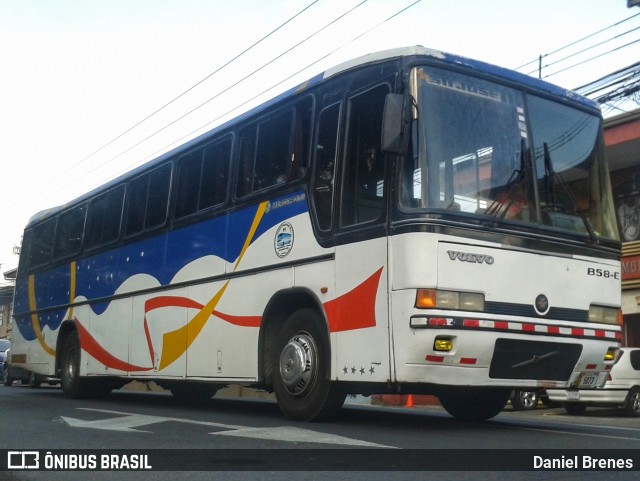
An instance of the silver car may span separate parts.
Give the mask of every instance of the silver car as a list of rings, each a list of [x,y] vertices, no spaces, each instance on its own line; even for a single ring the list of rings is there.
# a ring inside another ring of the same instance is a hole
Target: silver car
[[[576,415],[583,414],[587,406],[596,406],[600,407],[611,406],[621,407],[630,416],[640,416],[640,348],[622,348],[605,384],[602,388],[585,390],[573,389],[562,390],[548,389],[547,393],[550,400],[561,403],[569,414]]]

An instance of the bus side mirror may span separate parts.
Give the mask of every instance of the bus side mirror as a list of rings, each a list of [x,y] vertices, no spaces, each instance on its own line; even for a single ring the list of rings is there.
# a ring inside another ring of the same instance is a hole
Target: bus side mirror
[[[404,154],[407,148],[409,137],[409,130],[405,121],[406,115],[404,108],[404,94],[399,94],[390,93],[386,95],[383,117],[381,147],[384,152],[392,154]]]

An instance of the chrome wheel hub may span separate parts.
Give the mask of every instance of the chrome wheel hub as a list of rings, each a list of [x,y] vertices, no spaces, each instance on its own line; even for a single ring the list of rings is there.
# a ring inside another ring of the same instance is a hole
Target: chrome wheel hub
[[[286,389],[290,394],[298,396],[304,395],[309,390],[313,383],[318,369],[317,362],[317,349],[314,341],[312,337],[305,333],[300,333],[292,337],[283,349],[280,356],[279,367],[280,375]]]

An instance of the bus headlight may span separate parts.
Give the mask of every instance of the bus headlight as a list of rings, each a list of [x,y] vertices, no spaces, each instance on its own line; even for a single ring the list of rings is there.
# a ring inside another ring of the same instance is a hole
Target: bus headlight
[[[590,305],[588,315],[588,321],[592,322],[610,324],[621,324],[621,309],[612,307],[608,307],[595,305]]]
[[[476,293],[453,291],[438,290],[432,289],[418,289],[416,296],[416,307],[422,309],[431,309],[435,308],[440,309],[462,310],[469,311],[484,311],[485,298],[483,293]]]

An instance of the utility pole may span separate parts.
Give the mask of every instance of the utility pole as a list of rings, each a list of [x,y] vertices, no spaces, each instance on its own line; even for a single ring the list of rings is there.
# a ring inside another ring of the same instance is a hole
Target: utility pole
[[[539,79],[542,79],[542,55],[540,55],[539,58],[538,73],[539,71]]]

